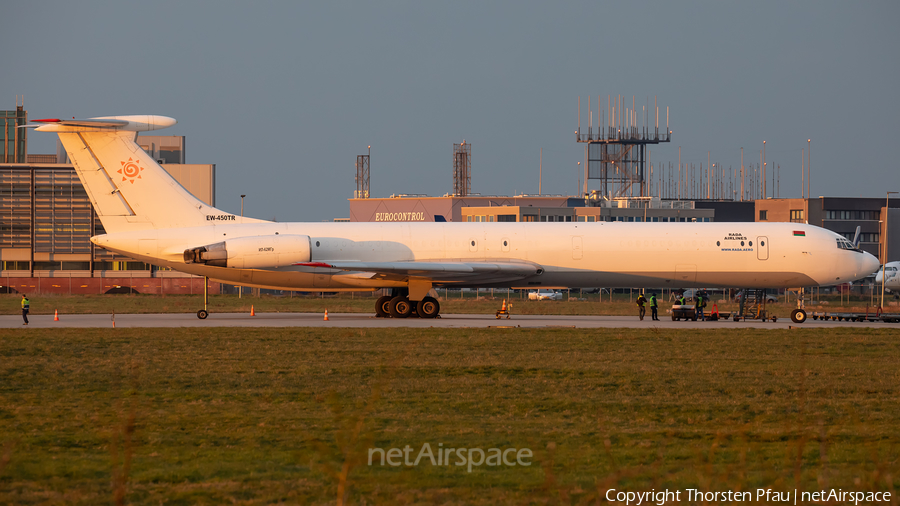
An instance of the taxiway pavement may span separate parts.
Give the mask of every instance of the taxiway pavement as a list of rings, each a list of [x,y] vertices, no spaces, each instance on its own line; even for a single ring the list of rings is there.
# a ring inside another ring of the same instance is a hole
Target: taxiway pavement
[[[199,320],[193,312],[168,314],[115,314],[95,314],[59,315],[59,321],[54,321],[54,315],[29,315],[30,325],[24,326],[20,315],[0,315],[0,328],[112,328],[114,320],[116,328],[231,327],[331,327],[354,328],[486,328],[495,327],[548,328],[611,328],[712,329],[723,330],[741,328],[783,329],[790,328],[828,328],[839,327],[900,329],[898,323],[817,321],[810,318],[804,323],[796,324],[785,318],[775,322],[722,320],[718,321],[672,321],[669,316],[653,322],[648,315],[642,322],[635,316],[512,315],[510,319],[496,319],[492,314],[448,314],[436,319],[409,318],[405,319],[377,318],[372,314],[354,313],[331,313],[327,322],[322,313],[257,313],[256,317],[245,313],[212,313],[206,320]]]

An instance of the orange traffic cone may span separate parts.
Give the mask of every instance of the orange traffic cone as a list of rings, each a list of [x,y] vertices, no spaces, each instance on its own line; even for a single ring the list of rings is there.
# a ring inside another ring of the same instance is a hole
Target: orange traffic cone
[[[329,321],[328,312],[326,308],[324,315],[324,321]]]
[[[58,312],[58,310],[55,310],[54,321],[59,321]]]
[[[502,306],[501,311],[507,311],[507,306],[506,299],[503,299],[503,303]]]
[[[254,306],[252,304],[251,306],[251,311],[250,316],[255,316]]]

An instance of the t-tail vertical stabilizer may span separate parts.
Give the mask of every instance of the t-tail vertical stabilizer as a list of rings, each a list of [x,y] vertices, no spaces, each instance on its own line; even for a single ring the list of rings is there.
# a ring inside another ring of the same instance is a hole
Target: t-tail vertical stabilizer
[[[37,131],[57,133],[107,233],[123,232],[132,230],[174,228],[197,226],[210,223],[208,216],[222,216],[227,214],[200,201],[185,189],[136,143],[137,132],[163,129],[176,124],[176,119],[162,116],[141,115],[93,118],[85,120],[66,120],[52,119],[34,120]],[[238,222],[260,221],[233,217]]]

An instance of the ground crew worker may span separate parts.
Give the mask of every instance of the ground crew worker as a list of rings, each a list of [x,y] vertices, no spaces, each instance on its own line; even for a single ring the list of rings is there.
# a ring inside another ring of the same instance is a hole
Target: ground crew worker
[[[675,302],[679,305],[685,305],[686,301],[685,302],[684,292],[682,292],[678,297]]]
[[[639,308],[639,317],[641,321],[642,321],[645,315],[645,304],[647,301],[643,294],[640,294],[636,302]]]
[[[658,304],[657,299],[655,293],[651,293],[651,296],[649,300],[650,304],[652,320],[659,321],[657,313],[658,309]]]
[[[706,304],[706,300],[704,296],[703,292],[697,292],[696,299],[695,307],[698,313],[698,318],[699,316],[700,321],[705,321],[704,312],[704,308]]]
[[[22,316],[24,321],[23,325],[28,325],[29,323],[27,315],[28,315],[30,307],[30,302],[26,295],[23,293],[21,302],[22,312]]]

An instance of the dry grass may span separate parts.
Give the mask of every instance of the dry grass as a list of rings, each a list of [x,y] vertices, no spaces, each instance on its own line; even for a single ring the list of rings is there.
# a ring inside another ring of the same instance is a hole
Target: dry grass
[[[349,504],[495,504],[499,503],[596,504],[606,488],[744,490],[761,486],[779,489],[890,490],[900,484],[900,437],[896,434],[900,412],[900,332],[866,329],[771,331],[698,331],[511,329],[416,330],[400,329],[127,329],[51,330],[0,330],[0,503],[98,504],[121,500],[130,504],[263,503],[334,504],[339,496]],[[369,467],[364,459],[367,448],[419,447],[425,442],[457,448],[528,447],[535,452],[531,467],[478,467],[468,474],[462,467]]]

